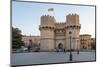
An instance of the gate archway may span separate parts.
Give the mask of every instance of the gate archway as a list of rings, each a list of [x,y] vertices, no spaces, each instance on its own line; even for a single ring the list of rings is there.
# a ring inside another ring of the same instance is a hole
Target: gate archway
[[[63,44],[61,43],[58,44],[58,49],[63,49]]]

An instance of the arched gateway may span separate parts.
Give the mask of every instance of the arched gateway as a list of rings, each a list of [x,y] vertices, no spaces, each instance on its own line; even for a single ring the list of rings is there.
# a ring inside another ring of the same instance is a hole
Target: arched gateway
[[[58,49],[63,49],[63,44],[61,43],[58,44]]]

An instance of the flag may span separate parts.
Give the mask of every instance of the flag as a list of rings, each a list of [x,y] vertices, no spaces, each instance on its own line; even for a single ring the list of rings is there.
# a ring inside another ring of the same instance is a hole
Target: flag
[[[51,12],[55,10],[53,8],[49,8],[48,11],[49,12]]]

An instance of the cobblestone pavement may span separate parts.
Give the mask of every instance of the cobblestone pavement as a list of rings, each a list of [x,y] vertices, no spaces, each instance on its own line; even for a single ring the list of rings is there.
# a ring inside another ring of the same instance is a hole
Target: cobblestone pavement
[[[11,54],[11,65],[25,65],[34,64],[38,64],[53,63],[67,62],[71,62],[69,60],[69,54],[71,53],[67,52],[63,53],[65,52],[32,52],[30,53],[17,53]],[[79,61],[91,61],[95,60],[95,52],[80,52],[78,55],[76,52],[72,52],[72,58],[73,56],[72,60],[73,58],[72,62]]]

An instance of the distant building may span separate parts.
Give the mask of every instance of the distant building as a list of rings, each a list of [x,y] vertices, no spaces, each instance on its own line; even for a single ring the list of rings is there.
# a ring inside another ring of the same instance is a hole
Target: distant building
[[[31,43],[29,42],[32,41],[32,45],[40,45],[40,36],[23,36],[22,38],[22,42],[23,40],[26,47],[27,46]]]
[[[95,44],[95,38],[91,38],[91,35],[87,34],[82,34],[84,35],[80,35],[80,48],[83,49],[92,49]]]
[[[95,38],[91,38],[91,49],[96,49],[96,42]]]
[[[81,35],[80,36],[80,49],[96,49],[96,43],[95,38],[91,38],[91,35],[87,34],[83,34]],[[40,36],[23,36],[22,39],[23,42],[24,40],[25,46],[28,46],[30,41],[30,40],[34,43],[31,45],[35,45],[39,46],[40,49],[40,40],[41,42]]]

